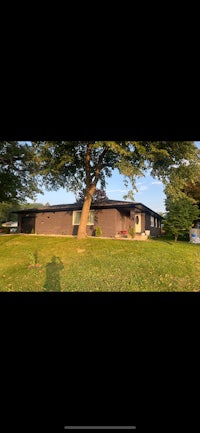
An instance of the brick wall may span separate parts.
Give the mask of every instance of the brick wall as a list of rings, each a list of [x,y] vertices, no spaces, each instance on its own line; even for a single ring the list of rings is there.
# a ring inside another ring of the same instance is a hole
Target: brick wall
[[[95,223],[94,228],[98,226],[100,226],[102,230],[102,236],[109,237],[115,237],[117,224],[119,224],[119,220],[118,211],[115,209],[103,209],[99,210],[95,210]]]
[[[50,234],[71,235],[77,235],[78,227],[77,225],[72,225],[73,211],[61,211],[59,212],[45,212],[36,214],[36,218],[35,231],[36,234]],[[87,226],[87,234],[91,236],[94,234],[94,226]]]
[[[64,211],[65,212],[49,212],[37,213],[36,216],[35,233],[38,234],[59,234],[72,235],[73,228],[72,223],[72,211],[68,212]]]
[[[58,212],[46,212],[36,213],[35,224],[35,234],[50,234],[73,235],[77,235],[78,229],[78,225],[72,225],[73,211],[62,211]],[[116,233],[116,225],[117,213],[118,213],[116,209],[104,209],[100,210],[95,210],[95,218],[94,225],[90,226],[87,226],[87,234],[90,236],[94,236],[95,232],[95,227],[100,226],[102,230],[102,235],[106,237],[114,237]],[[21,232],[21,222],[24,215],[19,215],[19,232]]]

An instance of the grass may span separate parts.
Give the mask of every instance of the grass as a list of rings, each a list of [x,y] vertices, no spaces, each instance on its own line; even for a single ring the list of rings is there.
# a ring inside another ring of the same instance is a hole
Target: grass
[[[45,291],[61,291],[65,292],[72,291],[198,291],[200,287],[200,245],[187,242],[176,242],[161,239],[157,240],[151,240],[147,242],[91,238],[79,241],[75,238],[58,236],[14,235],[0,236],[0,291],[40,292]]]

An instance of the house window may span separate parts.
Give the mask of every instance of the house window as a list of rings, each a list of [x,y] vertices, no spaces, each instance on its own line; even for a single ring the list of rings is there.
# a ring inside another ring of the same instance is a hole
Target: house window
[[[152,216],[150,216],[150,226],[153,227],[154,227],[154,217]]]
[[[157,220],[156,216],[155,219],[155,227],[158,227]]]
[[[80,224],[81,212],[82,211],[73,211],[73,215],[72,222],[73,225],[78,225]],[[89,211],[88,219],[87,224],[88,225],[94,225],[94,211]]]
[[[89,211],[88,219],[87,224],[88,225],[94,225],[94,211]]]

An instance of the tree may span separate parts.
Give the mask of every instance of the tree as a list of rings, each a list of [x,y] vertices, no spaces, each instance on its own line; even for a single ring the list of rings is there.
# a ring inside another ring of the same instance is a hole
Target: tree
[[[0,223],[6,222],[11,220],[13,221],[17,221],[17,216],[16,214],[12,214],[12,210],[13,211],[20,209],[20,207],[18,203],[14,202],[1,202],[0,205]]]
[[[13,202],[0,202],[0,223],[6,222],[9,221],[17,221],[18,219],[18,217],[15,211],[20,210],[26,209],[27,208],[31,208],[44,207],[44,205],[40,203],[36,203],[36,202],[32,204],[26,202],[20,203],[16,201],[11,201]]]
[[[198,176],[197,180],[192,182],[191,181],[186,184],[184,188],[184,191],[187,195],[188,196],[195,200],[199,207],[200,207],[200,176]]]
[[[35,197],[35,193],[41,192],[37,185],[36,178],[34,177],[35,169],[34,159],[33,148],[27,144],[16,141],[9,142],[7,141],[0,141],[0,202],[11,202],[15,201],[22,202],[28,198],[32,199]]]
[[[175,243],[177,240],[179,235],[183,234],[188,231],[192,226],[193,221],[198,218],[200,212],[197,205],[194,204],[192,200],[188,197],[183,197],[175,198],[171,196],[168,196],[165,201],[166,209],[166,213],[164,222],[164,226],[168,233],[172,234],[175,238]]]
[[[24,209],[28,209],[26,208],[30,209],[41,208],[48,206],[50,206],[50,204],[48,203],[44,205],[44,204],[38,202],[30,203],[26,202],[28,203],[25,203],[21,204],[21,208],[22,210]]]
[[[81,191],[84,191],[84,199],[78,233],[78,238],[84,238],[86,235],[86,228],[88,216],[93,195],[99,183],[103,190],[106,184],[106,178],[111,176],[114,169],[117,168],[124,177],[125,186],[128,186],[128,178],[131,183],[133,191],[136,189],[135,182],[136,177],[144,176],[145,172],[149,169],[153,177],[157,177],[165,182],[166,185],[169,184],[174,172],[178,172],[179,176],[188,178],[192,177],[194,172],[193,167],[196,171],[199,161],[199,151],[193,142],[172,142],[162,141],[158,142],[122,141],[46,141],[32,143],[35,154],[35,158],[38,168],[38,172],[42,178],[47,189],[57,189],[62,187],[76,194]]]
[[[92,203],[98,203],[109,200],[109,198],[107,196],[105,191],[100,189],[96,189],[92,197]],[[84,198],[86,191],[80,191],[77,196],[76,203],[81,204],[85,203],[84,202]]]

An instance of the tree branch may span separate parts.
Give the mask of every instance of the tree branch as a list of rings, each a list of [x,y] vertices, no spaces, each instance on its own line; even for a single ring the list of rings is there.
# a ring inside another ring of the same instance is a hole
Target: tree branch
[[[107,147],[106,149],[105,147],[104,149],[100,156],[99,157],[96,169],[95,170],[95,174],[94,181],[95,185],[96,185],[99,179],[100,173],[102,169],[102,165],[103,159],[105,155],[108,151]]]
[[[88,188],[90,186],[91,180],[90,169],[91,153],[93,145],[93,143],[89,143],[87,146],[86,159],[85,165],[86,171],[86,187]]]

